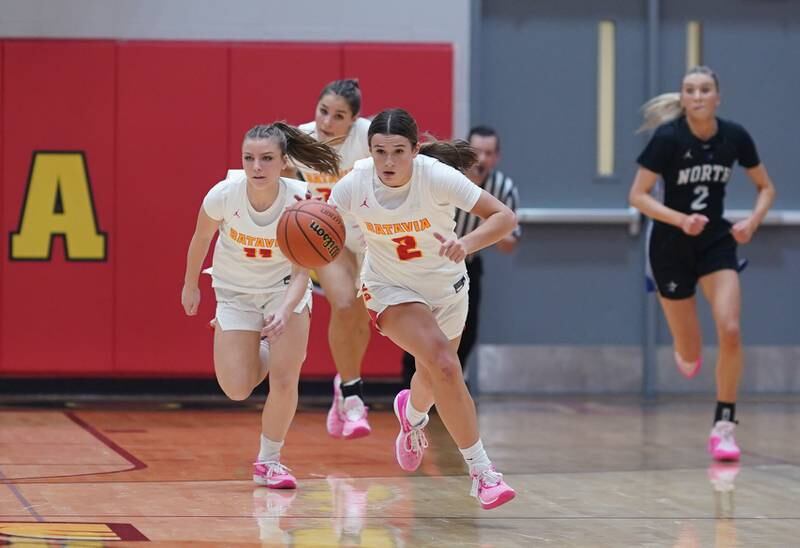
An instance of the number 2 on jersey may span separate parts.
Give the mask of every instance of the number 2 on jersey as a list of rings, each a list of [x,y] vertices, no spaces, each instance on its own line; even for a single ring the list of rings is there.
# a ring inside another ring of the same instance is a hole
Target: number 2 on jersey
[[[707,185],[698,185],[694,187],[693,193],[697,196],[692,202],[690,206],[693,211],[699,211],[704,210],[707,206],[706,200],[709,195],[709,189]]]
[[[423,255],[422,251],[416,248],[417,244],[415,237],[408,235],[392,239],[397,245],[396,251],[400,260],[409,260],[421,257]]]

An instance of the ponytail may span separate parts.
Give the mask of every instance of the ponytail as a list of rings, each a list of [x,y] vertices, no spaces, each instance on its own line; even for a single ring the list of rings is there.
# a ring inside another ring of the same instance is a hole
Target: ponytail
[[[337,175],[339,171],[339,157],[336,151],[327,144],[318,141],[301,130],[284,122],[275,122],[269,125],[259,125],[252,128],[246,133],[245,138],[253,140],[275,138],[279,144],[281,152],[320,172]]]
[[[684,110],[680,103],[680,93],[674,92],[662,94],[651,99],[642,106],[642,111],[644,122],[636,132],[640,132],[653,129],[663,124],[676,119],[684,114]]]
[[[426,142],[421,144],[419,153],[436,159],[460,171],[464,172],[472,167],[477,161],[477,156],[475,150],[466,141],[459,139],[451,141],[434,141]]]

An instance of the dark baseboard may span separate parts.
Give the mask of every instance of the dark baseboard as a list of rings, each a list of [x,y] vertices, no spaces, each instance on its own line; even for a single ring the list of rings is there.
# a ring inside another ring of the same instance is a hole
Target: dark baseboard
[[[139,404],[161,405],[176,404],[181,407],[192,406],[237,406],[250,407],[263,404],[263,396],[268,392],[268,380],[255,388],[251,397],[242,402],[231,401],[224,394],[214,378],[54,378],[50,377],[20,378],[0,377],[0,405],[24,406],[28,405],[45,406],[83,406],[90,403]],[[299,388],[301,406],[313,407],[328,405],[332,392],[331,379],[302,379]],[[365,379],[364,391],[367,404],[382,407],[402,388],[401,379],[381,378],[372,380]]]

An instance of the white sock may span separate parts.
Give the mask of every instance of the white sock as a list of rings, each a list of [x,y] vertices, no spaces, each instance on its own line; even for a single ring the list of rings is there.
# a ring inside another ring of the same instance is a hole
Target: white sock
[[[416,410],[413,406],[411,402],[411,398],[409,397],[406,408],[405,413],[407,419],[412,426],[417,426],[421,424],[426,420],[427,416],[427,412],[423,412]]]
[[[471,474],[477,468],[482,470],[491,467],[491,463],[486,452],[483,447],[482,441],[480,439],[472,446],[465,449],[459,449],[463,456],[465,461],[469,468]]]
[[[282,441],[276,442],[267,438],[262,434],[260,437],[260,449],[258,457],[258,462],[269,462],[273,461],[278,462],[280,461],[280,451],[285,442]]]

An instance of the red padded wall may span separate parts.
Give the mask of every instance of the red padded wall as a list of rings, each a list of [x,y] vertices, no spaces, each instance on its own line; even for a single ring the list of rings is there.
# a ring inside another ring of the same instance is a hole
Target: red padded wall
[[[364,97],[362,110],[366,116],[373,116],[383,108],[400,107],[408,110],[417,121],[421,132],[430,131],[437,139],[449,139],[452,135],[453,69],[452,46],[437,44],[346,44],[343,48],[343,73],[348,76],[355,76],[360,79]]]
[[[9,247],[9,234],[16,231],[20,220],[33,151],[82,151],[85,155],[99,229],[107,233],[107,260],[103,262],[66,261],[63,237],[53,238],[50,261],[10,261],[8,247],[4,249],[2,267],[2,372],[20,375],[51,374],[108,374],[112,367],[112,302],[115,235],[110,231],[114,224],[114,44],[102,41],[20,41],[5,42],[3,70],[3,135],[2,202],[5,245]]]
[[[185,317],[180,301],[187,249],[204,194],[225,172],[228,131],[228,49],[218,44],[194,43],[121,43],[118,50],[117,183],[117,249],[119,260],[116,272],[117,305],[116,324],[117,360],[115,372],[119,374],[158,375],[212,374],[211,335],[203,326],[214,314],[214,297],[206,283],[198,317]]]
[[[284,118],[295,125],[312,119],[318,93],[328,81],[346,77],[359,77],[364,95],[363,115],[369,116],[386,107],[403,106],[417,118],[421,127],[444,139],[452,133],[452,48],[446,45],[163,42],[80,40],[0,40],[0,225],[5,230],[0,242],[0,375],[167,376],[212,376],[211,332],[205,327],[215,310],[209,278],[201,280],[203,299],[198,317],[187,318],[179,304],[186,252],[203,196],[232,167],[238,167],[242,134],[252,125]],[[62,238],[55,238],[50,261],[9,261],[9,235],[18,229],[33,152],[44,151],[79,151],[85,155],[99,229],[107,234],[107,260],[90,262],[65,261]],[[328,303],[316,295],[309,356],[303,372],[304,377],[329,376],[334,370],[327,344]],[[399,349],[374,331],[364,370],[366,376],[396,376],[400,372]]]

